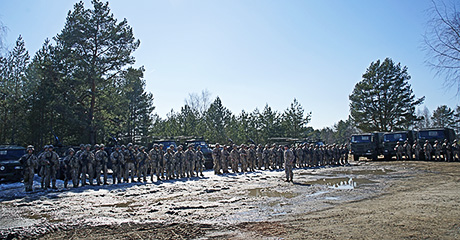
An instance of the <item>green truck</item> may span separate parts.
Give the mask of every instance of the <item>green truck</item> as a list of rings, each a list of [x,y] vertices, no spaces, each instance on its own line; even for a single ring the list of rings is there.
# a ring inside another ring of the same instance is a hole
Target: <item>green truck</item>
[[[385,133],[383,136],[383,154],[386,160],[390,160],[392,157],[396,156],[395,145],[396,147],[397,142],[399,142],[403,145],[406,140],[412,145],[417,138],[417,134],[415,131],[409,130],[407,131],[400,131]]]
[[[353,155],[355,161],[358,161],[360,157],[365,157],[369,159],[377,160],[378,156],[383,153],[383,133],[379,132],[373,132],[375,133],[370,133],[356,134],[352,135],[350,141],[351,148],[351,152]]]

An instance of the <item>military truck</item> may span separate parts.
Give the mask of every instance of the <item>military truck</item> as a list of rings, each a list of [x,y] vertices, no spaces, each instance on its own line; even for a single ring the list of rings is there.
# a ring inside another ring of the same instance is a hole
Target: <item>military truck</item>
[[[409,130],[407,131],[400,131],[385,133],[383,136],[383,154],[386,160],[389,160],[396,155],[395,147],[398,141],[402,144],[407,140],[411,146],[415,140],[417,139],[417,135],[415,131]]]
[[[432,145],[437,140],[442,143],[446,138],[451,144],[456,138],[456,135],[454,130],[450,128],[430,128],[428,129],[422,129],[418,131],[418,139],[420,140],[420,144],[423,144],[427,139]]]
[[[428,140],[432,145],[434,144],[436,140],[440,143],[442,144],[446,138],[451,144],[456,139],[456,135],[454,130],[450,128],[430,128],[426,129],[422,129],[418,131],[418,139],[422,147],[424,143]],[[421,157],[424,157],[423,153]],[[434,152],[432,152],[433,156]]]
[[[375,133],[370,133],[356,134],[352,135],[350,139],[351,151],[354,157],[354,161],[358,161],[360,157],[366,157],[369,159],[377,160],[378,156],[383,153],[383,133],[379,132],[373,132]]]
[[[0,145],[0,182],[5,181],[20,181],[23,175],[22,174],[23,168],[19,160],[25,153],[25,148],[20,146],[10,145]]]

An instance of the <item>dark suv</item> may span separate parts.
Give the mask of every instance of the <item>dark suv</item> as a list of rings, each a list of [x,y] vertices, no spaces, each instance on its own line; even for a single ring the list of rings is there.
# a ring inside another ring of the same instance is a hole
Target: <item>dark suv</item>
[[[20,146],[8,145],[0,145],[0,181],[20,181],[22,177],[22,172],[23,168],[19,161],[19,160],[25,153],[25,148]]]

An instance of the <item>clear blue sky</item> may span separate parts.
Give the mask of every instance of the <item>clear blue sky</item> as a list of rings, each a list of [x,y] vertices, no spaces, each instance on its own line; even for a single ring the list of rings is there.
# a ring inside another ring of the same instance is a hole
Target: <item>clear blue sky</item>
[[[442,88],[443,80],[434,76],[434,72],[425,64],[426,57],[422,44],[428,16],[427,10],[431,5],[431,0],[387,0],[383,1],[355,0],[288,0],[204,0],[134,1],[112,0],[109,5],[115,17],[119,20],[126,18],[134,30],[135,36],[142,42],[135,54],[137,66],[145,66],[146,71],[147,91],[154,93],[156,112],[163,118],[172,109],[179,111],[189,93],[200,93],[204,88],[212,92],[212,100],[218,95],[226,107],[237,115],[243,110],[250,112],[256,108],[263,109],[266,103],[277,111],[284,111],[296,97],[307,112],[312,111],[312,120],[309,125],[315,128],[327,127],[349,116],[349,95],[371,62],[389,57],[407,67],[412,78],[410,82],[417,97],[426,96],[425,104],[431,111],[443,103],[453,108],[460,102],[454,91]],[[20,33],[23,37],[30,54],[34,54],[42,45],[45,38],[51,38],[61,31],[68,11],[73,8],[74,1],[50,0],[33,0],[7,1],[0,1],[0,20],[8,27],[7,44],[11,48]],[[90,1],[84,1],[87,8],[91,7]]]

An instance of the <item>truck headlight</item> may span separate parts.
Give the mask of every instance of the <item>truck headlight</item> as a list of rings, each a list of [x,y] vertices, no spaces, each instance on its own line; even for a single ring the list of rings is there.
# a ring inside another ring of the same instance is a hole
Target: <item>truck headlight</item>
[[[1,171],[5,170],[5,166],[1,166],[0,169]]]
[[[21,170],[23,168],[20,166],[15,166],[14,169],[17,170]]]

